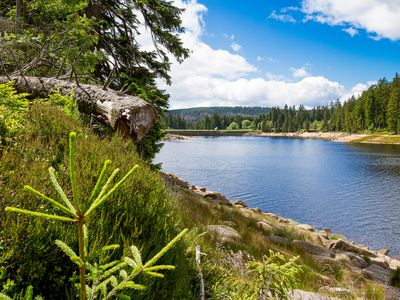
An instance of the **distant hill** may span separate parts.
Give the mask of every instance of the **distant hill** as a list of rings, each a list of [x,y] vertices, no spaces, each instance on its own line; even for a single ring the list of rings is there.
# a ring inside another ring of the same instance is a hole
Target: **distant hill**
[[[235,107],[198,107],[194,108],[182,109],[169,110],[168,113],[172,116],[180,115],[180,117],[188,121],[197,121],[205,117],[206,115],[210,116],[215,113],[221,116],[234,116],[238,115],[245,116],[255,116],[264,114],[269,112],[271,108],[265,107],[251,107],[237,106]]]

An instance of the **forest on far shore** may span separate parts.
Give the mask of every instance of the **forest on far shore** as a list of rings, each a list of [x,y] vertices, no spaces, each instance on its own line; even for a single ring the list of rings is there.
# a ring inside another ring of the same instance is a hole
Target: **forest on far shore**
[[[307,110],[302,104],[298,107],[286,105],[282,108],[278,107],[267,108],[253,107],[236,107],[230,109],[226,107],[219,109],[215,108],[195,108],[183,110],[176,110],[168,112],[165,117],[166,127],[173,129],[226,129],[230,130],[241,129],[247,129],[260,130],[266,132],[326,131],[343,131],[352,133],[363,131],[378,132],[387,131],[395,133],[400,133],[400,77],[397,72],[392,81],[381,79],[358,97],[353,96],[342,104],[339,100],[333,101],[328,106],[318,106]]]

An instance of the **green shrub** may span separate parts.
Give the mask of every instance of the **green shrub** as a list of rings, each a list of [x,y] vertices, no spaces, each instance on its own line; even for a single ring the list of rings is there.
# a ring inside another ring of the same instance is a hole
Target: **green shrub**
[[[182,228],[179,217],[175,215],[173,203],[160,177],[140,160],[133,144],[125,140],[117,134],[112,137],[101,140],[78,121],[65,115],[61,110],[53,106],[35,102],[29,111],[28,123],[24,129],[24,133],[17,136],[17,146],[6,148],[0,161],[0,266],[6,268],[6,278],[14,280],[17,290],[21,290],[32,284],[35,294],[40,294],[47,298],[65,298],[66,293],[73,297],[74,289],[68,280],[76,271],[62,251],[55,247],[53,241],[60,238],[76,250],[78,243],[75,228],[67,228],[53,221],[34,218],[16,218],[4,213],[4,206],[12,206],[30,210],[40,209],[48,213],[55,213],[54,207],[40,203],[36,197],[21,191],[23,183],[40,188],[42,193],[53,198],[57,195],[46,178],[48,166],[52,166],[56,171],[61,186],[68,186],[69,175],[65,167],[68,163],[68,146],[65,136],[72,130],[76,132],[81,141],[77,146],[78,157],[76,163],[77,192],[80,199],[89,194],[97,179],[94,175],[101,169],[101,162],[111,158],[115,167],[119,167],[123,173],[128,171],[128,167],[137,164],[143,165],[140,173],[133,174],[125,183],[124,189],[116,191],[109,203],[98,210],[88,224],[94,234],[92,244],[93,249],[98,249],[107,244],[118,244],[124,246],[114,252],[111,258],[118,259],[128,252],[131,245],[136,245],[141,251],[143,260],[148,260],[161,250]],[[169,273],[163,281],[140,277],[140,282],[149,287],[134,298],[137,299],[192,299],[196,289],[196,280],[192,260],[188,260],[185,242],[180,242],[159,261],[163,264],[176,265],[176,271]]]
[[[0,84],[0,143],[5,143],[9,138],[14,136],[18,130],[24,126],[25,120],[25,115],[28,110],[29,105],[29,101],[27,99],[28,94],[17,94],[13,86],[13,81],[5,84]]]
[[[393,271],[390,284],[395,287],[400,288],[400,269],[399,267],[394,271]]]

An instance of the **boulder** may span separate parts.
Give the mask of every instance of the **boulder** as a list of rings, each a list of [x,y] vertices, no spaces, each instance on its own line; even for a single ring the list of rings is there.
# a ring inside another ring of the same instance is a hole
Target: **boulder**
[[[256,213],[261,213],[261,210],[258,208],[250,208],[250,210]]]
[[[389,264],[388,261],[384,260],[386,259],[382,257],[374,257],[370,258],[371,263],[372,263],[381,267],[387,269],[389,268]]]
[[[202,192],[206,192],[206,188],[202,187],[200,187],[196,188]]]
[[[383,284],[388,285],[390,281],[391,277],[391,272],[388,270],[377,265],[373,264],[371,264],[371,265],[361,271],[363,275],[367,277],[368,278]]]
[[[315,229],[311,226],[307,224],[298,224],[297,227],[301,229],[306,231],[315,232]]]
[[[229,242],[233,242],[242,239],[241,235],[234,229],[228,226],[224,225],[208,225],[207,227],[208,231],[216,235],[221,242],[224,243]]]
[[[291,222],[287,219],[284,218],[280,218],[278,219],[279,223],[287,224]]]
[[[335,251],[339,250],[340,251],[358,253],[356,254],[365,255],[371,257],[376,257],[376,255],[371,251],[366,248],[363,248],[356,245],[350,244],[349,242],[342,240],[338,240],[334,242],[329,246],[329,250]]]
[[[313,255],[328,257],[332,257],[333,253],[327,249],[318,245],[308,242],[299,240],[295,240],[292,242],[292,246],[296,248],[306,252]]]
[[[329,293],[333,294],[337,296],[346,298],[347,297],[351,297],[352,295],[350,291],[350,290],[347,289],[342,287],[335,287],[325,286],[321,288],[320,287],[319,292]]]
[[[317,263],[321,265],[338,265],[339,263],[339,261],[333,258],[327,256],[311,255],[312,260]]]
[[[378,252],[376,253],[384,255],[388,255],[390,251],[390,249],[386,248],[384,248],[376,251]]]
[[[203,197],[204,197],[209,200],[215,203],[221,204],[224,205],[228,205],[228,206],[232,205],[228,199],[223,195],[217,192],[213,192],[209,191],[205,193],[204,192]]]
[[[338,298],[334,298],[319,294],[318,293],[308,292],[300,290],[294,290],[292,294],[287,298],[290,300],[335,300]]]
[[[361,255],[355,253],[349,252],[341,252],[336,254],[335,259],[341,262],[343,262],[353,267],[355,267],[361,269],[367,268],[369,265],[363,258]]]
[[[263,213],[265,216],[278,220],[279,218],[279,216],[275,214],[267,212]]]
[[[257,223],[257,228],[266,233],[268,233],[268,234],[273,232],[274,231],[274,227],[267,223],[262,221],[258,222]]]
[[[276,244],[283,246],[287,246],[289,242],[288,238],[279,236],[270,236],[266,238],[271,242],[271,243]]]
[[[248,207],[247,203],[239,199],[236,200],[232,202],[233,205],[242,207],[246,208]]]
[[[325,232],[328,234],[329,236],[332,232],[333,231],[329,228],[325,228],[321,230]]]
[[[393,259],[390,258],[389,265],[389,267],[393,270],[397,270],[395,269],[400,268],[400,262],[399,260]]]

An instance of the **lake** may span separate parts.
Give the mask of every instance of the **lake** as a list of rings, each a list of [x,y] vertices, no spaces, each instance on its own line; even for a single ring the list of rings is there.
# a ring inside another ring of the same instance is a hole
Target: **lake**
[[[319,229],[330,227],[334,232],[344,234],[350,239],[376,249],[387,247],[391,249],[391,255],[400,254],[400,145],[349,144],[318,140],[268,137],[197,137],[181,141],[167,141],[155,161],[161,162],[163,170],[173,173],[194,185],[203,186],[210,190],[221,192],[231,200],[241,199],[247,202],[250,207],[258,207],[262,210],[272,212],[295,220],[301,223],[307,223]]]

